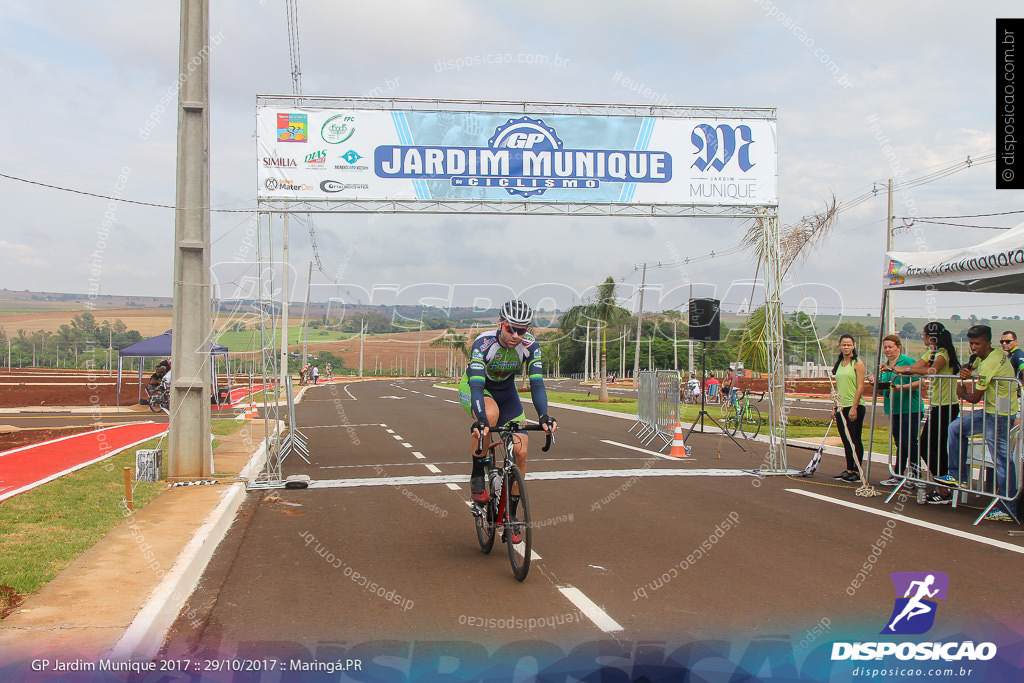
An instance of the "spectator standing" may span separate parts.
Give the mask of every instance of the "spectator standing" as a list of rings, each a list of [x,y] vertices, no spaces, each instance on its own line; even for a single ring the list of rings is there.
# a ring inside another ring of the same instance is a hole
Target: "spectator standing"
[[[1020,349],[1017,344],[1017,334],[1009,330],[1003,332],[1000,339],[1000,345],[1002,350],[1007,356],[1011,364],[1013,370],[1018,380],[1024,382],[1024,350]]]
[[[857,356],[855,341],[852,335],[842,334],[839,341],[840,351],[832,371],[835,378],[838,405],[833,405],[833,418],[836,419],[846,458],[846,469],[833,478],[852,482],[860,480],[857,464],[863,461],[862,427],[864,418],[863,395],[865,388],[865,365]]]
[[[948,430],[951,423],[958,417],[960,412],[956,389],[957,380],[951,377],[931,379],[928,388],[929,411],[927,419],[920,432],[919,441],[923,457],[933,477],[945,476],[948,472]],[[893,370],[898,374],[905,374],[925,377],[939,375],[959,375],[961,365],[949,331],[938,321],[926,323],[923,333],[923,340],[927,348],[922,357],[909,366],[897,365]],[[952,496],[944,496],[936,489],[927,494],[927,502],[934,504],[950,503]]]
[[[311,370],[312,382],[315,386],[318,382],[319,373],[318,366],[314,365]]]
[[[897,335],[891,334],[883,337],[882,349],[886,359],[879,368],[878,380],[882,386],[887,388],[884,399],[884,413],[890,416],[890,430],[897,454],[896,473],[879,483],[884,486],[898,486],[909,469],[912,476],[917,476],[919,452],[918,436],[923,404],[920,393],[920,380],[906,373],[896,374],[893,369],[898,366],[912,366],[915,362],[913,358],[904,354],[901,340]]]

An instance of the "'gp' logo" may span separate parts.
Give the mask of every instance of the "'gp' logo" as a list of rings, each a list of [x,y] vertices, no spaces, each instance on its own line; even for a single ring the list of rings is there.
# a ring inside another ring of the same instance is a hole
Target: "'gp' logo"
[[[737,134],[743,143],[738,150],[737,160],[740,170],[744,172],[749,171],[753,166],[749,158],[749,147],[753,142],[750,126],[741,125],[734,128],[729,125],[721,124],[716,127],[706,124],[698,124],[691,133],[691,140],[696,149],[695,154],[705,153],[704,157],[699,156],[690,167],[696,167],[703,172],[710,166],[717,171],[721,172],[737,152],[736,142]],[[721,146],[721,158],[719,158],[719,150]]]

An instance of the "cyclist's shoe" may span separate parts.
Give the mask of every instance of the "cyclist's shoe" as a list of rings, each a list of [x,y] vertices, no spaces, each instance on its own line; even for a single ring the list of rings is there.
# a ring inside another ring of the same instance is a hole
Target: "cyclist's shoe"
[[[472,476],[470,481],[471,497],[474,502],[480,504],[485,504],[488,502],[489,498],[484,486],[484,478],[482,474],[480,475]]]
[[[520,544],[523,540],[523,524],[514,518],[516,517],[510,517],[509,521],[506,528],[506,532],[508,541],[513,544]]]
[[[952,494],[944,496],[937,491],[932,491],[926,498],[927,503],[932,504],[951,504],[952,500]]]
[[[941,476],[934,477],[935,482],[944,486],[951,487],[955,487],[953,488],[964,486],[950,475],[943,475]]]
[[[886,479],[879,482],[880,486],[893,487],[897,486],[902,483],[903,479],[896,477],[890,477]]]

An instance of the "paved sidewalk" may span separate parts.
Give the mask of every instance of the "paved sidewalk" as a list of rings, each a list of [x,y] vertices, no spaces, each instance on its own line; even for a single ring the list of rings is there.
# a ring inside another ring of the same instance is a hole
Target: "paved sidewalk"
[[[120,524],[0,624],[0,666],[41,656],[89,660],[108,658],[150,659],[156,654],[165,632],[184,605],[215,548],[234,520],[235,512],[245,496],[245,486],[233,477],[211,485],[180,486],[166,489],[156,499]],[[213,456],[216,473],[228,473],[253,478],[263,464],[264,421],[251,421],[233,435],[222,438]]]

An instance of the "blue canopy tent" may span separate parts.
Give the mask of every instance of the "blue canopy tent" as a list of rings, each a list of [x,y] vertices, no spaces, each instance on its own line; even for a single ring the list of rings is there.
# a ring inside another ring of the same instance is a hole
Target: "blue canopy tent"
[[[120,407],[120,393],[123,359],[133,357],[145,358],[154,357],[171,358],[172,330],[168,330],[164,333],[138,342],[119,351],[118,368],[117,403]],[[228,363],[228,348],[210,341],[210,348],[211,361],[215,361],[217,356],[224,356],[228,380],[228,395],[231,388],[230,367]],[[218,383],[215,362],[210,362],[210,366],[212,389],[212,395],[215,400],[218,395]],[[138,374],[139,378],[139,399],[141,402],[141,395],[144,363],[140,361]]]

